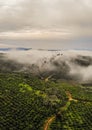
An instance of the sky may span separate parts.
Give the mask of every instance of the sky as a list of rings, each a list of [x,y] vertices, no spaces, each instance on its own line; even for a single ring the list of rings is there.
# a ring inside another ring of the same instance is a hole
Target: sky
[[[38,48],[47,49],[92,49],[92,0],[0,0],[0,48],[7,47],[28,47],[35,48],[40,49]]]

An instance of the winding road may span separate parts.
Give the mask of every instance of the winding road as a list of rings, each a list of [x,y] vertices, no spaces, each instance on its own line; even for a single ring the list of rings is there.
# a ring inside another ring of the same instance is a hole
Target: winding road
[[[50,125],[54,120],[56,117],[57,116],[53,116],[49,118],[46,123],[44,127],[44,130],[48,130],[48,129]]]
[[[64,106],[60,108],[58,113],[56,114],[61,114],[63,112],[67,110],[71,103],[71,101],[78,102],[78,101],[87,102],[92,102],[92,101],[84,99],[82,99],[78,98],[74,99],[69,91],[66,91],[66,94],[68,98],[68,100]],[[57,115],[52,115],[54,116],[49,117],[45,122],[43,130],[48,130],[49,128],[49,127],[55,119]]]
[[[58,113],[62,114],[61,113],[62,110],[62,112],[65,111],[66,111],[66,109],[70,106],[70,102],[73,101],[77,102],[78,100],[72,98],[72,96],[70,92],[68,90],[66,93],[67,97],[68,95],[68,100],[66,104],[64,104],[66,105],[62,107],[61,106],[61,111],[58,112]],[[57,115],[54,115],[50,117],[46,120],[46,122],[44,126],[44,130],[48,130],[50,125],[51,125],[51,123],[55,120],[56,116]]]

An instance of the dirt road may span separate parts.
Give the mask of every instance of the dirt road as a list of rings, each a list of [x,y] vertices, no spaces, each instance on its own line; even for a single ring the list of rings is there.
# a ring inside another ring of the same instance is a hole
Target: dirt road
[[[57,116],[53,116],[49,118],[46,123],[44,127],[44,130],[48,130],[49,126],[53,121],[56,117]]]
[[[61,109],[62,112],[67,110],[67,109],[70,105],[71,100],[72,101],[76,101],[77,103],[77,100],[73,99],[71,94],[68,90],[66,93],[67,97],[68,95],[68,100],[66,104],[65,103],[65,107],[64,105]],[[44,130],[48,130],[50,125],[51,125],[51,123],[55,120],[56,116],[56,115],[49,117],[46,122],[44,126]],[[57,113],[62,113],[60,111]]]

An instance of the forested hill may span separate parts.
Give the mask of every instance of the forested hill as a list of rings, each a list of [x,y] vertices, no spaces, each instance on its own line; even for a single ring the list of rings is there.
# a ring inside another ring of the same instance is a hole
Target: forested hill
[[[63,80],[61,79],[68,80],[75,80],[73,81],[84,83],[82,82],[88,83],[92,83],[92,76],[91,72],[92,68],[92,58],[91,54],[82,54],[78,52],[76,53],[71,52],[63,52],[65,53],[57,52],[51,52],[45,51],[47,52],[41,51],[36,51],[30,50],[32,51],[19,52],[21,51],[17,52],[5,53],[0,53],[0,72],[19,72],[30,73],[41,78],[44,78],[49,77],[49,79],[58,79]],[[73,56],[72,57],[72,53],[75,55]]]

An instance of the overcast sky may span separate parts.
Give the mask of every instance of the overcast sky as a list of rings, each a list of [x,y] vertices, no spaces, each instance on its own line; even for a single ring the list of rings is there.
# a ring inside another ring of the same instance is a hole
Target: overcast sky
[[[0,0],[0,47],[13,46],[19,46],[23,47],[24,46],[36,48],[52,48],[71,49],[91,49],[92,47],[92,0]]]

